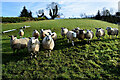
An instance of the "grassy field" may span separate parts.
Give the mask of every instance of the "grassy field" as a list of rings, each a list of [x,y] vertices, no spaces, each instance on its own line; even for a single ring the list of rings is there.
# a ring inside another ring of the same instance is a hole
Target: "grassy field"
[[[50,29],[58,34],[58,39],[55,43],[54,51],[50,52],[53,54],[49,57],[46,57],[45,53],[46,53],[44,49],[43,49],[41,44],[40,46],[40,51],[38,55],[37,54],[37,59],[30,59],[30,54],[28,54],[26,49],[22,51],[21,49],[20,53],[13,54],[12,50],[10,47],[10,39],[7,35],[18,35],[18,31],[16,31],[8,33],[2,35],[2,71],[2,75],[3,79],[23,79],[23,78],[28,80],[35,79],[35,80],[40,79],[67,79],[95,79],[120,79],[120,40],[119,38],[115,39],[109,39],[107,34],[106,33],[105,39],[101,39],[99,42],[95,36],[94,38],[91,43],[92,44],[88,44],[87,45],[86,40],[82,41],[77,40],[76,42],[75,40],[75,46],[73,47],[71,43],[67,43],[67,39],[62,39],[61,32],[61,27],[65,27],[71,30],[76,27],[79,27],[83,29],[92,29],[95,34],[95,29],[96,27],[100,27],[104,29],[108,26],[118,28],[118,25],[113,24],[106,22],[96,20],[86,19],[66,19],[62,20],[51,20],[37,21],[18,23],[10,23],[2,24],[2,30],[15,29],[13,28],[17,29],[25,25],[32,26],[29,28],[24,30],[25,34],[24,37],[31,37],[32,35],[33,30],[36,29],[40,32],[40,29]],[[41,39],[39,37],[39,39],[41,43]]]

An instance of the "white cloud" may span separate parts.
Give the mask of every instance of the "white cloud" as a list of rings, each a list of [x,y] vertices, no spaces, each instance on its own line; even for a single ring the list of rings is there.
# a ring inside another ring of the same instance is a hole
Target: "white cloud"
[[[60,2],[61,4],[65,2],[116,2],[120,1],[120,0],[1,0],[1,2]]]

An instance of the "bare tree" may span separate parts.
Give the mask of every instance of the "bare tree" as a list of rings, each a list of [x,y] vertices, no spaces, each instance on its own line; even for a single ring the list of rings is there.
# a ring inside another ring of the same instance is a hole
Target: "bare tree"
[[[54,2],[52,2],[52,3],[48,5],[46,9],[50,10],[49,11],[49,15],[51,16],[51,19],[53,19],[57,17],[58,15],[58,10],[61,9],[61,8],[58,3]]]
[[[44,10],[42,8],[40,11],[39,9],[37,13],[36,11],[37,16],[39,17],[43,17],[44,15]]]

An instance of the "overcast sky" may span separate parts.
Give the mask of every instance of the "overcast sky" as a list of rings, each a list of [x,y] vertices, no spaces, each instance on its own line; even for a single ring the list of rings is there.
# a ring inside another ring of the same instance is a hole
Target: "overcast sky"
[[[46,14],[49,18],[50,16],[49,17],[49,12],[50,11],[46,10],[47,5],[54,1],[56,1],[59,5],[60,3],[61,8],[59,12],[62,13],[63,13],[64,16],[61,17],[67,17],[65,18],[72,17],[80,17],[80,14],[85,13],[88,15],[96,15],[96,14],[98,10],[103,11],[101,10],[105,7],[110,10],[112,8],[114,13],[118,11],[118,1],[120,0],[1,0],[2,4],[2,9],[0,7],[0,10],[2,10],[2,14],[0,12],[0,16],[1,15],[5,17],[17,17],[19,16],[21,11],[23,8],[23,6],[26,6],[27,10],[31,10],[33,14],[31,14],[35,17],[37,17],[36,12],[41,9],[44,9],[45,13],[45,16]]]

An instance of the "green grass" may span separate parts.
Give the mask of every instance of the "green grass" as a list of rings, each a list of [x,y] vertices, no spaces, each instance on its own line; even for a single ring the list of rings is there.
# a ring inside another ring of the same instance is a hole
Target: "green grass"
[[[25,37],[31,37],[32,35],[33,30],[36,29],[40,32],[40,29],[50,29],[55,32],[56,32],[58,36],[58,40],[55,42],[55,46],[53,51],[51,53],[53,54],[49,57],[45,57],[46,55],[45,56],[46,51],[42,48],[42,44],[39,46],[41,47],[37,59],[30,59],[30,54],[28,54],[26,49],[22,51],[21,49],[20,53],[13,54],[12,50],[10,47],[10,39],[7,35],[18,35],[18,31],[16,31],[8,33],[2,35],[2,69],[2,73],[3,79],[24,79],[22,78],[29,79],[89,79],[120,79],[120,51],[119,38],[117,39],[109,39],[107,34],[106,33],[105,39],[103,39],[99,41],[95,36],[91,43],[92,44],[88,44],[87,45],[86,40],[82,41],[77,40],[76,42],[75,40],[75,46],[73,47],[71,43],[67,43],[67,39],[62,39],[61,32],[61,27],[66,27],[70,30],[71,30],[76,27],[79,27],[83,29],[91,29],[95,32],[95,27],[100,27],[104,29],[108,26],[118,28],[118,26],[110,23],[97,20],[87,19],[66,19],[62,20],[51,20],[37,21],[18,23],[12,23],[2,24],[2,28],[3,32],[5,30],[17,28],[17,29],[25,25],[27,25],[32,26],[29,28],[24,30],[25,34],[24,38]],[[39,39],[41,43],[41,39],[39,37]]]

